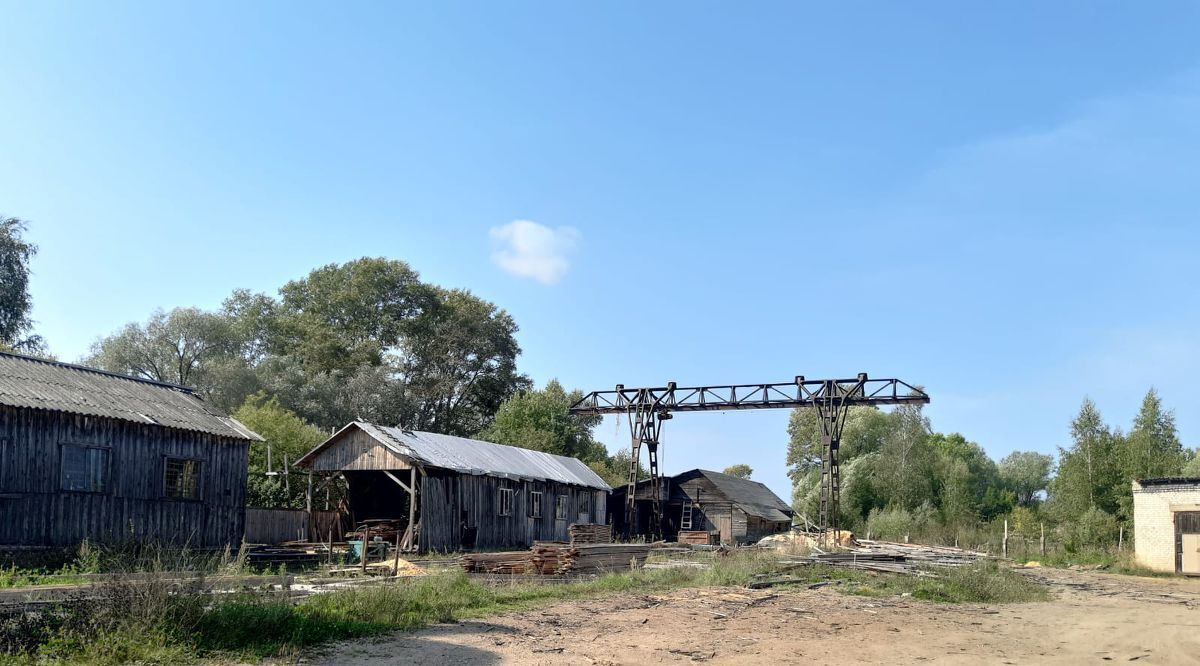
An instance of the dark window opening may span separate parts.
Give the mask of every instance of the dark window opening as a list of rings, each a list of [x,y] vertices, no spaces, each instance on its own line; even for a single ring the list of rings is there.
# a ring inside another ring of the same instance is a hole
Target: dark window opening
[[[61,451],[61,489],[67,491],[104,493],[108,485],[108,449],[94,448],[72,445],[63,445]]]
[[[201,461],[191,459],[173,458],[165,458],[164,497],[178,499],[195,500],[200,498],[200,475]]]

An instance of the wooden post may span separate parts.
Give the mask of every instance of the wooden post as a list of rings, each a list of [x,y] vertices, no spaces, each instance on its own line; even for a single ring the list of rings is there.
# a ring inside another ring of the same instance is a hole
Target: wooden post
[[[397,532],[394,556],[394,561],[392,574],[394,578],[398,575],[401,541],[401,536],[399,532]]]
[[[1124,527],[1122,524],[1119,529],[1119,534],[1118,549],[1117,547],[1118,552],[1121,552],[1123,548],[1123,541]]]
[[[1044,523],[1040,523],[1040,555],[1045,558],[1046,552],[1046,547],[1045,536]]]
[[[283,465],[282,472],[284,479],[285,493],[290,495],[290,479],[287,455],[286,456],[286,452],[283,456]]]
[[[369,526],[364,525],[363,531],[361,555],[361,569],[363,574],[365,575],[367,570],[368,548]]]
[[[328,551],[329,561],[329,565],[332,566],[333,562],[332,548],[333,540],[333,530],[330,526],[329,533],[329,544]]]
[[[313,475],[310,470],[307,475],[306,504],[306,510],[310,515],[310,520],[311,518],[313,495]]]
[[[1009,537],[1008,530],[1008,521],[1006,518],[1004,521],[1004,531],[1002,543],[1002,553],[1003,557],[1008,558],[1008,541]]]
[[[407,534],[407,548],[411,551],[416,537],[415,533],[416,507],[417,496],[416,493],[417,470],[414,466],[410,468],[409,491],[409,516]]]

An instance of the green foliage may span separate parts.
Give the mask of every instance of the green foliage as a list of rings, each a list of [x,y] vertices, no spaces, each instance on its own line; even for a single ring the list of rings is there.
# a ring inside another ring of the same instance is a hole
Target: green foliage
[[[1119,528],[1116,517],[1096,507],[1091,507],[1069,522],[1065,522],[1060,526],[1061,536],[1067,553],[1075,553],[1088,549],[1105,548],[1116,542]]]
[[[753,469],[747,464],[742,463],[740,464],[736,464],[726,468],[723,473],[745,479],[750,479],[753,472]]]
[[[501,405],[491,424],[478,434],[479,439],[576,458],[588,463],[604,461],[607,456],[604,446],[593,439],[592,432],[602,419],[598,416],[582,416],[569,413],[569,408],[583,396],[579,389],[567,393],[558,381],[551,379],[542,390],[525,391],[510,398]]]
[[[1189,461],[1184,466],[1181,471],[1182,476],[1196,478],[1200,478],[1200,450],[1198,450],[1193,452]]]
[[[931,504],[926,503],[911,511],[901,507],[895,506],[880,510],[876,509],[872,510],[867,520],[866,527],[868,533],[874,538],[890,540],[901,540],[923,532],[936,521],[936,511]]]
[[[1119,432],[1113,432],[1105,423],[1091,399],[1085,399],[1078,414],[1071,424],[1072,446],[1068,449],[1061,448],[1058,474],[1050,486],[1051,509],[1064,520],[1081,514],[1090,509],[1095,508],[1109,514],[1115,513],[1118,507],[1117,493],[1121,478],[1115,455],[1122,438]]]
[[[1053,468],[1053,456],[1030,451],[1014,451],[1001,460],[998,467],[1000,477],[1006,486],[1012,490],[1019,505],[1028,507],[1036,503],[1039,494],[1048,488]]]
[[[27,226],[21,219],[0,217],[0,346],[19,352],[38,353],[44,349],[44,341],[38,336],[29,334],[33,324],[30,314],[32,309],[32,300],[29,292],[30,262],[37,252],[37,246],[23,239]]]
[[[1116,491],[1119,505],[1117,515],[1126,520],[1132,520],[1132,498],[1129,481],[1150,478],[1180,475],[1187,461],[1187,453],[1178,438],[1173,411],[1164,409],[1160,397],[1152,387],[1147,392],[1131,429],[1127,436],[1119,440],[1116,453],[1120,476]]]
[[[248,463],[247,505],[266,508],[305,508],[306,483],[299,482],[284,484],[282,474],[295,471],[284,467],[284,462],[293,463],[328,438],[324,432],[306,423],[294,413],[282,407],[276,398],[269,398],[263,391],[247,397],[245,403],[232,415],[267,441],[251,444]],[[273,476],[266,475],[270,471],[281,474]],[[268,445],[270,449],[270,460],[268,461]]]

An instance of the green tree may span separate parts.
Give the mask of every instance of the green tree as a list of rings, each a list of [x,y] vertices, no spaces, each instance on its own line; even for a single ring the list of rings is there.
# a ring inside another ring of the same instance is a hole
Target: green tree
[[[34,323],[30,317],[32,302],[29,292],[30,262],[37,252],[37,246],[22,238],[27,226],[21,219],[0,217],[0,347],[28,353],[41,353],[45,346],[41,337],[30,333]]]
[[[580,390],[566,392],[557,380],[551,379],[542,390],[529,390],[511,397],[501,405],[490,425],[478,434],[479,439],[576,458],[586,462],[604,462],[607,458],[606,447],[593,439],[592,433],[601,420],[600,416],[571,414],[568,409],[583,396]]]
[[[626,487],[629,482],[629,473],[632,456],[628,449],[623,449],[610,457],[588,463],[590,468],[594,471],[613,488]],[[638,469],[638,479],[648,478],[648,472],[639,460]]]
[[[1060,517],[1067,519],[1080,516],[1089,509],[1094,508],[1108,514],[1116,513],[1118,506],[1116,491],[1120,482],[1120,471],[1114,457],[1122,435],[1113,431],[1104,423],[1099,411],[1091,400],[1085,398],[1078,414],[1071,424],[1072,446],[1068,449],[1060,448],[1058,474],[1050,485],[1051,506]]]
[[[844,424],[839,452],[842,461],[848,461],[860,455],[879,451],[894,427],[894,422],[889,414],[872,407],[850,407]],[[794,482],[806,475],[809,470],[820,467],[822,458],[822,438],[815,408],[796,408],[790,415],[788,427],[789,441],[787,457],[788,472]]]
[[[1155,389],[1151,388],[1146,393],[1131,430],[1124,439],[1120,459],[1124,481],[1174,475],[1178,474],[1186,462],[1187,455],[1177,435],[1174,412],[1163,408],[1162,401]]]
[[[522,391],[533,388],[530,379],[516,370],[516,359],[521,351],[515,337],[517,325],[508,313],[464,290],[446,290],[434,289],[435,301],[410,325],[396,364],[405,388],[406,425],[415,429],[469,436],[485,428],[505,400]]]
[[[176,308],[169,312],[155,311],[145,323],[130,323],[117,332],[94,343],[85,364],[137,377],[196,388],[208,399],[225,411],[230,411],[256,389],[256,378],[240,357],[241,342],[225,316],[192,308]]]
[[[753,470],[749,465],[742,463],[727,467],[723,473],[745,479],[751,478]]]
[[[293,474],[292,464],[329,437],[323,431],[307,423],[293,412],[282,407],[277,400],[261,392],[248,397],[243,405],[234,412],[233,416],[267,441],[252,443],[248,460],[248,505],[267,508],[304,508],[307,483],[294,476],[285,484],[283,474]]]
[[[1014,492],[1018,504],[1026,507],[1033,506],[1037,501],[1038,494],[1048,488],[1053,467],[1053,459],[1051,455],[1028,451],[1014,451],[1001,460],[998,467],[1000,479]]]
[[[227,306],[247,317],[245,324],[267,338],[267,348],[276,355],[290,355],[299,359],[310,374],[335,371],[352,372],[363,365],[380,366],[387,353],[400,347],[407,329],[435,298],[430,287],[420,282],[418,274],[402,261],[366,257],[342,264],[330,264],[313,270],[304,278],[289,282],[281,288],[278,303],[264,297],[237,292]]]
[[[1200,478],[1200,450],[1196,450],[1191,455],[1190,459],[1183,468],[1181,474],[1186,477]]]

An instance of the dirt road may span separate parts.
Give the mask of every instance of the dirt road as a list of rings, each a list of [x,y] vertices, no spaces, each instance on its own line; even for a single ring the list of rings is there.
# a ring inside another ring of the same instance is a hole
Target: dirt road
[[[1043,603],[991,606],[938,604],[907,598],[874,599],[847,595],[833,589],[753,591],[735,588],[688,589],[665,595],[621,595],[598,600],[558,603],[538,610],[432,628],[371,641],[339,644],[308,659],[320,664],[448,663],[463,664],[630,664],[707,662],[718,663],[909,663],[990,664],[1137,662],[1147,664],[1200,664],[1200,580],[1133,578],[1100,573],[1043,569],[1024,571],[1053,587],[1055,600]]]

